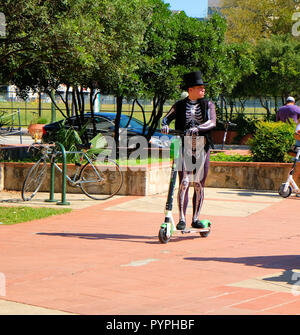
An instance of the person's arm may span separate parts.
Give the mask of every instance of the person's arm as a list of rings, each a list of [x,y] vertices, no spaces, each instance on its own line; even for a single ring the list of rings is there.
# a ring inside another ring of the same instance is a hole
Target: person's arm
[[[169,125],[176,117],[176,105],[173,105],[167,114],[162,120],[162,126]]]
[[[209,131],[216,127],[216,115],[215,106],[213,102],[209,101],[208,108],[208,120],[204,123],[198,126],[197,125],[198,130],[200,133]]]
[[[161,129],[162,133],[166,133],[165,134],[169,133],[169,125],[176,117],[176,104],[174,104],[171,108],[169,112],[167,114],[162,120],[161,126],[162,125]]]

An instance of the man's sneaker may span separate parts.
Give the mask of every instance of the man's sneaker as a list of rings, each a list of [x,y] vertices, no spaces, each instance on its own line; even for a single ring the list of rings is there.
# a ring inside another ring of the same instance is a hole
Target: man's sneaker
[[[186,225],[185,221],[181,220],[180,220],[176,227],[178,231],[179,230],[184,230],[186,226]]]
[[[195,228],[205,228],[205,227],[201,222],[200,220],[197,220],[192,222],[192,227]]]

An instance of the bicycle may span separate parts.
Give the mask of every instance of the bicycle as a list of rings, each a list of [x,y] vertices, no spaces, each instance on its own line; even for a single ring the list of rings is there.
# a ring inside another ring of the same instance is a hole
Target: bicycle
[[[87,196],[95,200],[105,200],[110,198],[117,194],[121,188],[123,183],[123,174],[117,162],[105,156],[97,156],[93,153],[89,155],[90,144],[86,145],[77,145],[78,151],[66,151],[65,154],[71,154],[78,155],[80,161],[75,163],[76,168],[75,172],[72,176],[66,175],[66,180],[69,186],[74,187],[80,187],[82,192]],[[64,173],[55,160],[55,159],[63,154],[52,144],[35,144],[35,143],[30,146],[29,150],[34,150],[40,157],[36,163],[29,170],[23,184],[21,193],[23,201],[29,201],[36,195],[43,183],[47,174],[47,163],[51,162],[60,173]]]

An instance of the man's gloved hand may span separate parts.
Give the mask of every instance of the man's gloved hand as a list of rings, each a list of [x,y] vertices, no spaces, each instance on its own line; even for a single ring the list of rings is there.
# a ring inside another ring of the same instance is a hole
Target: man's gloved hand
[[[164,125],[161,129],[161,132],[164,134],[168,134],[169,132],[169,126],[168,125]]]
[[[187,132],[188,135],[193,136],[191,135],[196,135],[200,132],[199,131],[198,127],[194,127],[190,128]]]

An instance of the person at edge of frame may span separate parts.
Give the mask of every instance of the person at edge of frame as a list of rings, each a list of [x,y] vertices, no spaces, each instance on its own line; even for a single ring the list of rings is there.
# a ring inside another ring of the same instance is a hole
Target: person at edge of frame
[[[177,198],[180,216],[179,221],[176,227],[179,230],[184,230],[186,226],[186,214],[189,198],[188,193],[191,182],[193,176],[194,195],[193,193],[193,209],[192,228],[202,228],[204,227],[199,219],[199,216],[204,199],[204,187],[206,178],[208,173],[210,156],[210,148],[214,148],[210,134],[211,130],[216,127],[216,115],[214,102],[204,99],[207,83],[203,83],[201,71],[188,73],[183,76],[184,88],[188,92],[188,96],[183,99],[176,102],[162,120],[161,132],[168,135],[170,129],[169,125],[175,119],[175,130],[180,131],[185,133],[181,154],[183,154],[182,165],[182,169],[178,169],[179,179],[179,186]],[[193,164],[198,160],[197,168],[192,170],[187,168],[186,159],[187,156],[191,157]],[[192,140],[185,140],[189,138]]]
[[[300,117],[300,107],[296,105],[295,100],[295,98],[291,96],[289,96],[286,100],[286,104],[278,109],[278,111],[276,114],[276,121],[280,121],[284,122],[289,123],[291,122],[291,118],[295,123],[297,123]]]
[[[296,125],[294,136],[295,141],[294,146],[293,144],[290,150],[289,150],[288,154],[293,157],[296,157],[297,153],[297,152],[300,148],[300,117]],[[296,193],[296,197],[300,197],[300,194],[298,193]],[[299,163],[299,158],[298,161]]]

